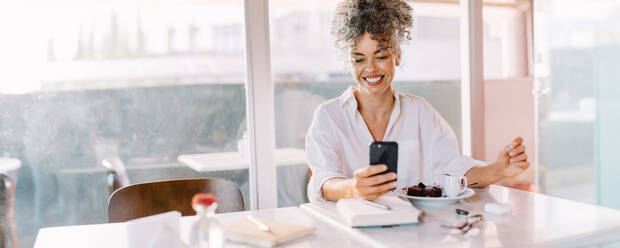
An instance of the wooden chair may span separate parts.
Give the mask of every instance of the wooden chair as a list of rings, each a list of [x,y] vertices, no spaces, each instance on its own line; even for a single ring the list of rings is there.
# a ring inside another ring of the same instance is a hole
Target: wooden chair
[[[110,198],[108,206],[109,222],[122,222],[137,218],[148,216],[174,210],[180,211],[183,216],[194,215],[197,213],[191,208],[191,200],[195,193],[213,193],[218,200],[218,207],[216,213],[232,212],[245,210],[243,198],[241,191],[235,183],[224,179],[214,178],[196,178],[194,179],[184,179],[161,181],[137,184],[121,188],[113,193]]]

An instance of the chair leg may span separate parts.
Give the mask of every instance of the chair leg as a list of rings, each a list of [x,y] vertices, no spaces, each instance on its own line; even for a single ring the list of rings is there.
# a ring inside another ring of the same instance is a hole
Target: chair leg
[[[0,247],[8,247],[10,234],[10,225],[9,221],[10,209],[10,197],[9,191],[11,187],[10,180],[8,180],[8,176],[3,173],[0,173]]]
[[[11,186],[9,190],[9,217],[8,215],[9,225],[10,231],[13,243],[13,248],[19,248],[19,244],[16,231],[16,228],[14,214],[15,207],[14,209],[15,193],[15,185],[17,184],[17,180],[18,178],[15,171],[14,177],[13,175],[13,180],[12,181],[10,177],[5,179],[8,180],[10,186]]]
[[[116,173],[112,171],[109,171],[107,174],[107,182],[109,194],[110,195],[117,189],[117,185],[118,183],[116,179]]]

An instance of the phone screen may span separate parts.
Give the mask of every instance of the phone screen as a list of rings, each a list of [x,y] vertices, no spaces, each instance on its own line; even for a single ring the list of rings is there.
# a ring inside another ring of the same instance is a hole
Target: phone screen
[[[370,148],[370,165],[387,164],[388,170],[384,173],[391,172],[397,173],[398,145],[396,142],[389,141],[385,142],[375,142],[371,143]]]

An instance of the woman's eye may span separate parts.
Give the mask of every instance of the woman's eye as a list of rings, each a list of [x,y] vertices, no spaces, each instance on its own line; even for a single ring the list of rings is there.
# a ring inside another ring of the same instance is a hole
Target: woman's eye
[[[355,63],[360,63],[364,61],[363,59],[357,59],[353,60]]]
[[[381,56],[376,59],[380,59],[379,60],[387,59],[388,56]]]

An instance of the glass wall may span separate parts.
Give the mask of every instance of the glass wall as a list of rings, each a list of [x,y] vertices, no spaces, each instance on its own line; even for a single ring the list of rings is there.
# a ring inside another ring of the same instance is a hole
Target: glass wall
[[[538,105],[540,161],[540,185],[543,192],[560,197],[620,208],[620,198],[616,192],[619,185],[616,177],[620,176],[618,169],[617,149],[620,138],[617,128],[620,124],[618,117],[620,86],[619,82],[618,65],[620,61],[620,33],[616,25],[620,22],[620,2],[611,0],[583,1],[571,0],[567,1],[545,0],[534,1],[535,55],[536,66],[535,71],[538,96]]]
[[[305,135],[312,119],[315,108],[322,102],[340,95],[349,85],[356,85],[349,71],[348,59],[343,57],[335,47],[330,32],[334,11],[338,1],[289,1],[270,1],[270,23],[272,58],[272,70],[275,89],[276,160],[284,158],[286,153],[297,159],[286,164],[278,163],[278,188],[279,206],[294,206],[307,201],[306,188],[308,177],[308,168],[305,161],[304,149]],[[410,3],[415,11],[415,23],[411,41],[402,45],[403,56],[401,66],[396,72],[394,87],[402,92],[418,95],[429,101],[449,123],[460,138],[461,129],[460,116],[460,60],[459,5],[446,3]]]
[[[13,216],[2,214],[1,229],[14,234],[21,247],[32,247],[38,229],[43,227],[107,222],[107,203],[109,195],[106,179],[106,170],[100,163],[106,158],[120,158],[126,167],[130,183],[189,177],[219,177],[231,180],[241,187],[248,207],[248,168],[213,171],[193,169],[176,159],[182,154],[212,153],[241,159],[236,147],[246,128],[245,108],[244,15],[242,2],[210,1],[29,1],[0,3],[0,28],[3,34],[0,40],[0,126],[0,156],[19,160],[21,167],[17,168],[6,160],[0,160],[0,172],[10,175],[14,191]]]
[[[483,12],[484,75],[485,80],[508,79],[521,78],[529,76],[528,65],[528,39],[531,38],[528,34],[527,25],[527,19],[529,8],[529,4],[522,4],[526,1],[510,0],[504,1],[484,1]]]

